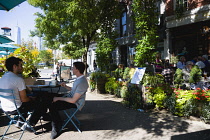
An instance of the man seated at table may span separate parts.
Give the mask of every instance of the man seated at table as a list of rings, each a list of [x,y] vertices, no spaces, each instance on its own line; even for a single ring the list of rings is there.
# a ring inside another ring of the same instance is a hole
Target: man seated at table
[[[63,110],[71,108],[76,108],[82,104],[84,105],[86,94],[86,92],[88,88],[88,83],[86,78],[83,74],[85,69],[85,64],[81,62],[74,62],[73,65],[73,74],[75,74],[77,78],[74,83],[72,88],[68,86],[63,82],[62,84],[61,82],[61,86],[64,87],[70,91],[65,97],[55,97],[53,98],[53,102],[50,108],[49,109],[52,119],[52,126],[51,139],[55,139],[59,134],[57,133],[59,132],[61,128],[62,122],[61,118],[58,112],[59,110]]]
[[[27,112],[30,111],[34,111],[29,122],[33,127],[36,123],[37,123],[41,116],[41,115],[45,113],[47,109],[47,107],[44,103],[37,100],[34,100],[34,98],[30,97],[27,96],[26,90],[26,86],[24,80],[24,79],[19,76],[17,76],[23,72],[23,66],[22,68],[23,63],[22,59],[20,59],[15,57],[11,57],[7,59],[5,63],[6,68],[8,71],[0,79],[0,88],[5,89],[13,89],[14,91],[14,95],[16,98],[16,103],[17,107],[20,111],[21,112],[25,114],[26,115],[22,115],[26,118],[27,116]],[[2,108],[4,111],[12,114],[16,112],[15,104],[13,100],[1,98],[1,104]],[[25,123],[23,126],[23,122],[21,125],[22,119],[19,119],[17,122],[16,127],[20,128],[23,130],[25,130],[32,131],[28,125]]]

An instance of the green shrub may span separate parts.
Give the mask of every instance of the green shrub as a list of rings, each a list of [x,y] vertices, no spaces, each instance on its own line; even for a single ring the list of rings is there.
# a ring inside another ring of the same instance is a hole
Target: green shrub
[[[172,96],[173,90],[170,86],[171,85],[165,84],[161,85],[163,86],[155,87],[156,88],[151,87],[147,87],[147,90],[149,90],[145,93],[147,98],[146,101],[146,103],[155,103],[156,108],[163,108],[168,107],[165,105],[167,105],[166,101],[168,100],[166,100],[171,94]]]
[[[105,85],[105,91],[110,94],[114,94],[118,87],[119,87],[119,83],[115,80],[117,79],[113,77],[109,77],[111,78],[108,78],[108,80]]]
[[[204,104],[201,112],[201,119],[206,123],[210,123],[210,102],[208,102]]]
[[[164,83],[164,78],[161,74],[157,74],[153,75],[146,73],[146,75],[145,73],[142,81],[144,86],[149,86],[154,88],[160,86],[160,84],[164,84],[165,82]]]
[[[100,91],[101,89],[103,93],[105,90],[105,84],[107,80],[107,78],[111,77],[109,76],[111,75],[100,72],[94,72],[90,74],[90,87],[92,91],[96,89],[96,86]],[[100,87],[99,85],[100,83]]]
[[[165,92],[160,89],[156,89],[158,90],[158,93],[153,96],[153,98],[156,108],[165,108],[164,103],[167,96]]]
[[[138,86],[137,85],[133,85],[133,84],[127,87],[128,88],[126,92],[125,91],[125,96],[123,97],[123,101],[122,103],[126,106],[134,109],[138,109],[143,107],[142,97],[142,93]]]

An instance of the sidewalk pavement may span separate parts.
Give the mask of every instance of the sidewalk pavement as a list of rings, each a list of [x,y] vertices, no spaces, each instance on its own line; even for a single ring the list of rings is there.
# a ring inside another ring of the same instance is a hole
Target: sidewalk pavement
[[[68,126],[57,139],[58,140],[74,139],[77,140],[128,140],[126,139],[135,140],[199,140],[206,140],[210,139],[210,125],[209,125],[197,120],[196,121],[182,118],[174,116],[170,114],[165,111],[155,112],[141,112],[124,107],[121,103],[121,99],[113,97],[112,95],[104,95],[88,92],[87,97],[86,104],[82,111],[78,113],[78,118],[82,123],[81,127],[82,133],[80,133],[74,128],[72,124],[68,125]],[[37,132],[40,134],[35,135],[26,131],[21,140],[50,140],[50,122],[42,121],[42,125],[44,126],[44,132],[46,133],[41,133],[40,123],[36,125]],[[1,111],[0,116],[0,134],[2,134],[5,130],[8,120],[5,115]],[[11,135],[17,138],[21,131],[13,125],[10,129]]]
[[[55,140],[67,140],[71,139],[78,140],[128,140],[126,139],[135,140],[199,140],[210,140],[210,125],[205,123],[198,120],[187,119],[171,115],[171,114],[164,110],[160,111],[146,112],[139,112],[139,111],[124,107],[121,103],[122,99],[120,98],[116,98],[112,95],[104,94],[97,94],[97,93],[88,91],[87,94],[86,103],[82,111],[77,114],[78,118],[81,122],[81,127],[82,133],[80,133],[76,130],[72,124],[69,124],[59,137]],[[39,134],[35,135],[26,131],[21,140],[50,140],[50,133],[51,131],[50,122],[46,121],[42,121],[44,133],[43,134],[39,122],[35,128]],[[5,131],[8,120],[4,114],[0,111],[0,136]],[[10,134],[17,138],[21,131],[13,125],[10,129]]]

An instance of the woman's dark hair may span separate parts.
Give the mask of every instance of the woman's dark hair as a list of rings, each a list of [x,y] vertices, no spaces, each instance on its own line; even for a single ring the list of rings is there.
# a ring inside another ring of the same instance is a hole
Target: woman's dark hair
[[[14,65],[18,66],[20,62],[24,61],[23,60],[19,58],[13,57],[11,57],[7,59],[6,58],[5,65],[8,71],[12,71],[13,73],[13,65]]]
[[[81,74],[83,74],[85,69],[86,68],[84,63],[82,62],[74,62],[73,64],[76,68],[77,69],[78,69]]]

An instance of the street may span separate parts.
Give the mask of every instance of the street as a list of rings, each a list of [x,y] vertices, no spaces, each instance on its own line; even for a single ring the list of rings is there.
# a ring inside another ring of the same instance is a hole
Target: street
[[[53,73],[53,69],[52,68],[50,69],[38,69],[39,71],[39,73],[41,77],[39,78],[51,78],[51,76]]]

